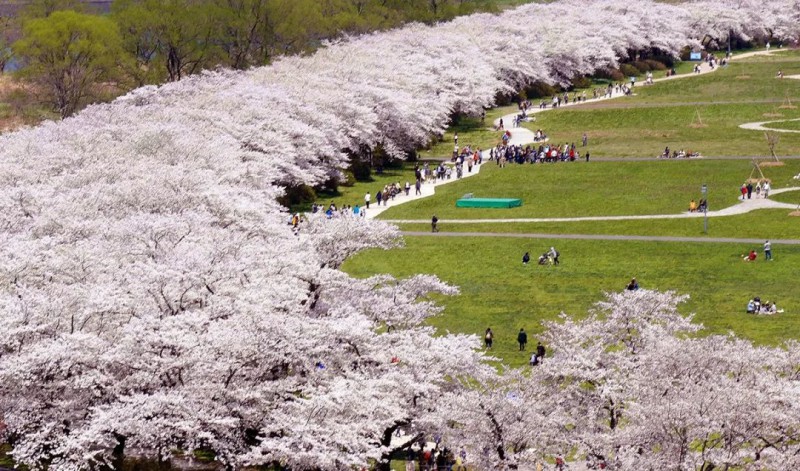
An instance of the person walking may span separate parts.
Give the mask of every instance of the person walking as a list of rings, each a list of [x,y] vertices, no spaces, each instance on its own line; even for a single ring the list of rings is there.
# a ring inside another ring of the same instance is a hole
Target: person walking
[[[364,198],[366,208],[368,209],[370,206],[371,196],[370,192],[367,192]]]
[[[524,351],[528,340],[527,339],[527,335],[524,330],[524,329],[521,328],[518,334],[517,338],[519,345],[519,349],[520,351]]]
[[[434,214],[432,217],[431,223],[432,227],[432,232],[438,232],[439,230],[437,226],[438,222],[438,217]]]
[[[754,187],[753,187],[752,183],[747,183],[746,187],[747,193],[747,199],[751,199],[751,197],[753,190]]]
[[[492,328],[487,328],[485,334],[484,338],[485,346],[488,350],[492,348],[493,340],[493,333],[491,329]]]
[[[771,245],[770,241],[766,240],[763,246],[765,258],[765,260],[772,260]]]
[[[747,188],[746,183],[743,183],[743,184],[740,189],[742,200],[743,202],[746,198],[747,192]]]
[[[763,187],[762,187],[764,195],[764,198],[768,198],[770,189],[771,189],[770,183],[769,181],[765,181]]]

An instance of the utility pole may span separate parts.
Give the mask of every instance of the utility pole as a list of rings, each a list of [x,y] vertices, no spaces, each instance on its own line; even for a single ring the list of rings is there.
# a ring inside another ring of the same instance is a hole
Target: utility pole
[[[701,192],[703,199],[705,202],[703,209],[704,215],[704,233],[707,234],[708,232],[708,223],[707,210],[708,206],[707,193],[707,186],[704,182],[701,187]]]

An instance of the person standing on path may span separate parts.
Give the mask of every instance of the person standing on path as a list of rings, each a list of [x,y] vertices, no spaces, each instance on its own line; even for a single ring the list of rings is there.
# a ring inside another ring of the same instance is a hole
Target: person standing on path
[[[366,208],[369,209],[370,206],[371,196],[370,192],[367,192],[364,198]]]
[[[751,199],[752,191],[753,191],[753,187],[752,183],[747,183],[746,190],[747,188],[747,199]]]
[[[747,188],[746,183],[743,183],[743,184],[740,189],[742,200],[743,202],[746,198],[747,192]]]
[[[438,232],[439,230],[437,226],[438,222],[438,219],[436,215],[434,214],[432,217],[431,223],[432,227],[432,232]]]
[[[524,329],[521,328],[518,334],[517,338],[519,345],[519,351],[524,351],[527,343],[527,335],[524,330]]]
[[[770,241],[766,240],[763,246],[765,258],[765,260],[772,260],[771,245]]]
[[[484,338],[485,346],[488,350],[492,348],[493,340],[493,333],[491,329],[492,328],[487,328],[485,334]]]
[[[421,195],[421,179],[417,179],[415,183],[415,195]]]
[[[768,198],[771,187],[769,181],[765,181],[763,187],[764,198]]]

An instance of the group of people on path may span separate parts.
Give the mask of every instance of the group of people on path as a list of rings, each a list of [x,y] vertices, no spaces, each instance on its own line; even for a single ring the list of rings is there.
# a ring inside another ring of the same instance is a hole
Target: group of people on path
[[[771,187],[769,180],[764,180],[763,183],[759,180],[754,187],[751,181],[744,182],[740,188],[740,192],[742,201],[747,199],[751,199],[754,192],[757,198],[759,197],[768,198]]]
[[[328,219],[347,216],[366,217],[366,212],[364,208],[356,204],[355,206],[343,205],[341,208],[337,207],[336,203],[331,203],[326,210],[322,204],[312,203],[311,214],[324,213]],[[302,220],[298,212],[291,220],[290,224],[296,229],[298,228],[299,224]]]

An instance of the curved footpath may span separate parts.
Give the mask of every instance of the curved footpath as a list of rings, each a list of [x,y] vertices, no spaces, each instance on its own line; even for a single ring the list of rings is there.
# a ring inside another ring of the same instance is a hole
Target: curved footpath
[[[527,219],[457,220],[447,220],[448,223],[457,222],[555,222],[583,220],[611,220],[698,217],[697,213],[683,213],[685,214],[645,216],[615,216],[595,218],[561,218]],[[399,195],[394,199],[389,200],[387,204],[379,206],[375,203],[366,212],[366,217],[372,219],[391,207],[411,201],[433,195],[437,186],[460,180],[454,177],[449,180],[436,180],[432,182],[423,183],[420,195]],[[756,209],[790,207],[796,206],[765,200],[759,204],[754,203],[743,209],[735,210],[739,205],[719,211],[707,213],[710,216],[723,216],[733,214],[742,214]],[[534,133],[525,127],[505,127],[512,133],[508,144],[517,145],[526,145],[534,142]],[[700,67],[700,73],[690,73],[655,79],[654,83],[685,78],[710,73],[720,68],[711,69],[706,62],[701,62]],[[611,97],[592,98],[585,101],[563,104],[558,108],[565,107],[581,106],[585,104],[602,102],[621,97],[626,95],[620,93],[612,93]],[[758,55],[768,55],[788,49],[769,51],[756,51],[735,56],[730,60],[739,60]],[[481,165],[475,165],[471,172],[467,172],[466,167],[462,178],[467,178],[479,173]],[[542,112],[552,110],[552,106],[544,109],[536,108],[527,110],[529,115],[535,115]],[[517,113],[513,113],[502,117],[505,125],[511,125]],[[428,220],[386,220],[393,223],[414,222],[431,222]],[[493,122],[495,126],[499,125],[499,118]],[[741,157],[748,160],[753,157]],[[596,159],[600,160],[617,160],[615,159]],[[741,211],[726,213],[723,211]],[[774,194],[782,190],[776,190]]]
[[[763,131],[770,131],[786,133],[800,133],[800,130],[794,130],[771,127],[767,127],[767,125],[781,122],[800,121],[800,118],[796,119],[790,119],[756,122],[741,124],[739,127],[743,129]],[[784,76],[784,78],[791,79],[800,79],[800,74],[792,75]]]
[[[769,127],[766,125],[777,123],[795,121],[800,121],[800,118],[793,119],[789,119],[777,120],[758,122],[746,123],[739,125],[740,128],[750,130],[767,131],[771,131],[785,133],[800,133],[800,130],[795,130],[778,128],[774,127]]]

